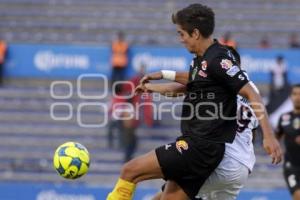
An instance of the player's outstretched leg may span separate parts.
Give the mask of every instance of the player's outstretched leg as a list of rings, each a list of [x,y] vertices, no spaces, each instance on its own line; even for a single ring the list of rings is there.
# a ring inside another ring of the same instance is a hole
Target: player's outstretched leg
[[[135,188],[137,183],[142,181],[147,180],[159,178],[164,178],[155,152],[154,150],[146,154],[138,157],[129,161],[129,162],[125,163],[121,170],[120,178],[118,180],[112,192],[108,195],[107,200],[132,200],[134,194]]]

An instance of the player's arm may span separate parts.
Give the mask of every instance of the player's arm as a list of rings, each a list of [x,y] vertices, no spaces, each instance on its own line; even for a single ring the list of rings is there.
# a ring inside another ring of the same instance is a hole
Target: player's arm
[[[163,71],[156,72],[149,74],[145,75],[140,81],[141,84],[144,84],[150,81],[151,80],[159,80],[163,79],[172,81],[180,83],[184,85],[185,85],[188,83],[189,73],[187,72],[179,72],[168,70],[161,70]]]
[[[185,94],[186,90],[186,86],[182,84],[175,82],[173,83],[164,83],[160,84],[148,83],[145,84],[145,88],[150,91],[152,92],[156,92],[166,96],[173,96],[171,97],[181,96]]]
[[[256,116],[259,121],[263,131],[264,142],[263,143],[265,151],[270,155],[272,159],[272,163],[279,163],[282,159],[282,152],[279,144],[275,137],[272,129],[269,123],[268,118],[265,107],[259,94],[251,84],[248,77],[246,73],[238,67],[239,65],[231,55],[231,57],[223,53],[219,55],[212,61],[211,65],[212,67],[208,67],[207,70],[211,76],[212,76],[221,83],[234,93],[239,94],[249,100],[251,106]]]
[[[249,100],[250,104],[250,105],[254,111],[255,114],[260,123],[261,127],[263,131],[263,142],[264,148],[269,155],[271,155],[272,159],[272,163],[278,164],[277,163],[281,162],[282,158],[282,152],[280,146],[278,142],[274,136],[273,130],[269,122],[267,113],[265,107],[261,98],[257,91],[256,91],[250,83],[248,83],[242,87],[239,92],[239,94],[243,96]]]
[[[182,84],[174,82],[172,83],[161,83],[157,84],[153,83],[147,83],[138,85],[135,91],[136,93],[151,92],[156,92],[161,94],[165,96],[176,97],[184,95],[186,91],[186,86]]]

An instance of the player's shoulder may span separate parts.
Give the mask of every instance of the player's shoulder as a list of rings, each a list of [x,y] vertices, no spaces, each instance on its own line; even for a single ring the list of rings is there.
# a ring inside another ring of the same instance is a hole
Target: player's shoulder
[[[240,55],[239,54],[235,48],[225,45],[222,44],[218,42],[219,41],[215,39],[211,49],[214,53],[214,55],[221,56],[227,56],[232,57],[232,54],[236,55]]]
[[[233,48],[225,45],[220,44],[217,40],[215,40],[213,45],[208,49],[206,56],[205,56],[209,64],[212,63],[214,63],[214,61],[220,62],[222,61],[226,63],[230,62],[233,63],[238,63],[240,60],[240,56],[238,52]]]
[[[226,46],[225,46],[221,44],[216,40],[214,40],[214,42],[207,50],[205,54],[205,57],[212,59],[217,58],[215,57],[226,56],[227,51]]]

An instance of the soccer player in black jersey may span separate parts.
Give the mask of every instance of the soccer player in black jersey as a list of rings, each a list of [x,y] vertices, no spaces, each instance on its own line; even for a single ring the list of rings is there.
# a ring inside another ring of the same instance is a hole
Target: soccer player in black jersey
[[[278,139],[284,138],[285,149],[283,170],[284,168],[284,177],[290,191],[293,197],[293,200],[300,200],[300,84],[292,85],[291,98],[293,105],[293,111],[285,113],[280,116],[276,132],[276,135]]]
[[[172,19],[177,28],[181,41],[188,50],[196,56],[193,60],[189,73],[180,73],[163,71],[144,76],[136,91],[139,92],[145,83],[151,80],[168,79],[187,85],[187,90],[182,111],[181,128],[182,136],[172,143],[160,147],[130,161],[123,166],[120,177],[113,191],[108,195],[107,200],[131,200],[137,183],[146,180],[158,178],[164,178],[167,182],[161,200],[181,200],[194,199],[202,185],[219,164],[223,157],[225,148],[225,142],[231,143],[234,139],[237,127],[236,118],[236,95],[240,94],[250,101],[263,130],[264,142],[264,147],[271,156],[273,163],[281,162],[281,150],[278,142],[274,136],[266,113],[259,95],[249,83],[248,76],[236,66],[234,57],[228,49],[212,38],[214,27],[214,13],[211,8],[200,4],[193,4],[173,14]]]

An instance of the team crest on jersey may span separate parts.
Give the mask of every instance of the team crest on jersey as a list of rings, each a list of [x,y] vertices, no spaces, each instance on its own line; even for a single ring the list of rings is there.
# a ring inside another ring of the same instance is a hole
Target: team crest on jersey
[[[187,142],[183,140],[180,140],[176,142],[176,147],[178,151],[182,154],[182,150],[188,150],[188,143]]]
[[[290,114],[286,114],[282,116],[282,120],[281,124],[282,126],[286,126],[290,124],[290,120],[291,118]]]
[[[201,62],[201,66],[202,70],[206,71],[207,67],[207,60],[206,62],[205,60]]]
[[[227,70],[230,69],[233,65],[232,61],[227,59],[222,59],[222,61],[220,63],[221,67]]]
[[[299,118],[295,118],[293,121],[293,125],[294,129],[299,129],[300,127],[300,119]]]

